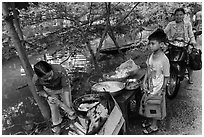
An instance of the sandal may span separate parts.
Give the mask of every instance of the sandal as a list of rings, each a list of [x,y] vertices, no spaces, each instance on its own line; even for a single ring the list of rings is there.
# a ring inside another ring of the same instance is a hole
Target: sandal
[[[73,114],[68,114],[68,118],[71,120],[77,119],[75,118],[77,117],[75,112],[71,113]]]
[[[144,135],[145,134],[150,134],[158,131],[159,129],[158,128],[154,129],[153,129],[150,127],[149,127],[143,130]]]
[[[52,131],[54,135],[60,135],[61,131],[61,123],[57,125],[52,125],[51,127],[51,131]]]
[[[189,79],[188,82],[189,84],[193,84],[193,81]]]
[[[61,123],[60,123],[56,125],[52,125],[51,127],[51,131],[52,131],[54,135],[60,135],[61,133],[61,129],[66,125],[64,123],[67,121],[64,119],[62,119]]]
[[[151,123],[146,121],[147,122],[142,123],[142,125],[140,125],[144,128],[148,128],[147,127],[151,126]]]

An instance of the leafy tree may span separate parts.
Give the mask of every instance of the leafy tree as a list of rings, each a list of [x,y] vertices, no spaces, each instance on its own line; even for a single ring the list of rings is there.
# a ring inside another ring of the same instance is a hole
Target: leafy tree
[[[75,48],[77,44],[80,48],[87,48],[80,45],[86,45],[81,35],[82,34],[79,28],[79,24],[85,33],[87,39],[92,40],[98,38],[102,38],[102,36],[106,27],[106,19],[107,11],[105,3],[99,2],[71,2],[73,3],[65,2],[44,2],[42,3],[24,3],[26,4],[19,3],[20,7],[18,8],[20,20],[21,28],[25,29],[27,28],[30,30],[31,26],[33,31],[23,31],[25,36],[27,32],[32,36],[37,35],[34,41],[33,37],[29,37],[32,39],[25,39],[29,42],[34,44],[32,45],[40,46],[38,42],[43,40],[38,40],[44,36],[38,37],[45,34],[47,32],[52,34],[43,37],[49,37],[52,35],[58,35],[57,40],[62,42],[57,43],[63,43],[63,45]],[[126,35],[130,35],[133,33],[137,34],[141,30],[141,26],[148,26],[152,25],[157,26],[157,25],[164,26],[171,20],[171,14],[173,13],[174,9],[181,6],[186,7],[196,5],[196,3],[185,3],[159,2],[161,3],[153,2],[141,2],[134,8],[137,3],[131,2],[112,2],[110,12],[110,25],[116,37],[122,34]],[[98,46],[99,51],[101,46]],[[122,19],[125,17],[125,20]],[[29,5],[29,7],[25,6]],[[26,45],[29,47],[33,47]]]

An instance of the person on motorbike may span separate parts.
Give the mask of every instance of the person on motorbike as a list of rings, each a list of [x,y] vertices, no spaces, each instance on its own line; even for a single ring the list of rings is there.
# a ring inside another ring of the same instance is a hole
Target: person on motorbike
[[[202,11],[198,11],[194,16],[193,22],[194,20],[193,24],[195,24],[193,26],[195,27],[196,31],[202,31]]]
[[[202,37],[203,36],[199,37],[202,33],[202,11],[198,11],[193,17],[193,29],[195,36],[196,42],[197,40],[197,45],[202,45]]]
[[[196,42],[192,28],[192,26],[190,22],[185,22],[184,20],[185,10],[182,8],[177,8],[174,13],[175,21],[169,22],[164,31],[167,35],[167,36],[170,41],[174,41],[178,40],[182,41],[182,39],[186,43],[190,41],[194,46],[196,46]],[[192,77],[192,71],[189,66],[188,69],[188,74],[189,80],[188,78],[189,84],[193,84]],[[190,49],[191,47],[189,45],[188,53],[190,53]],[[182,46],[186,46],[185,45],[183,42]]]
[[[72,108],[72,104],[71,93],[70,84],[66,71],[61,65],[55,64],[50,64],[44,61],[40,61],[34,65],[34,68],[35,74],[33,78],[38,95],[44,97],[47,101],[49,105],[51,112],[51,118],[53,126],[52,127],[52,131],[56,134],[60,134],[61,129],[62,117],[60,114],[58,101],[61,99],[68,109],[68,116],[69,118],[73,117],[75,113],[74,112],[71,108]]]
[[[147,64],[147,72],[144,77],[142,86],[144,93],[144,94],[141,100],[140,107],[140,112],[139,110],[140,115],[142,115],[146,117],[152,118],[152,122],[147,122],[142,124],[142,127],[144,127],[143,133],[148,134],[158,131],[157,121],[162,119],[166,116],[158,117],[149,117],[146,112],[145,108],[148,104],[146,101],[155,97],[156,96],[161,96],[163,93],[165,96],[166,86],[167,85],[170,75],[170,67],[169,60],[162,50],[163,45],[164,46],[166,39],[166,35],[162,29],[157,29],[156,31],[151,34],[148,38],[149,42],[149,45],[152,51],[152,53],[148,58],[146,62]],[[163,111],[158,113],[166,112],[166,108],[164,107],[163,107],[161,108],[165,110],[160,110]]]

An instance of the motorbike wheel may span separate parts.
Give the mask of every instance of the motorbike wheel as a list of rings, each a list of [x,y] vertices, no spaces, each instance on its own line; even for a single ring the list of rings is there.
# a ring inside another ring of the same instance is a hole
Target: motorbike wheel
[[[178,76],[176,75],[178,74],[172,73],[170,75],[169,83],[166,89],[166,95],[168,99],[174,99],[178,93],[180,86],[180,80]]]

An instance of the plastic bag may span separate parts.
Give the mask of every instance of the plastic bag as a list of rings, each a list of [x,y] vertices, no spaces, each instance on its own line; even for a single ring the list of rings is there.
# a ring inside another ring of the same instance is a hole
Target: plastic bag
[[[119,71],[125,71],[126,69],[127,72],[136,71],[140,68],[138,65],[136,65],[132,59],[130,59],[120,65],[117,69]]]
[[[201,56],[202,58],[202,53],[200,49],[193,48],[192,51],[189,56],[189,65],[192,70],[200,70],[202,67],[202,63]]]

